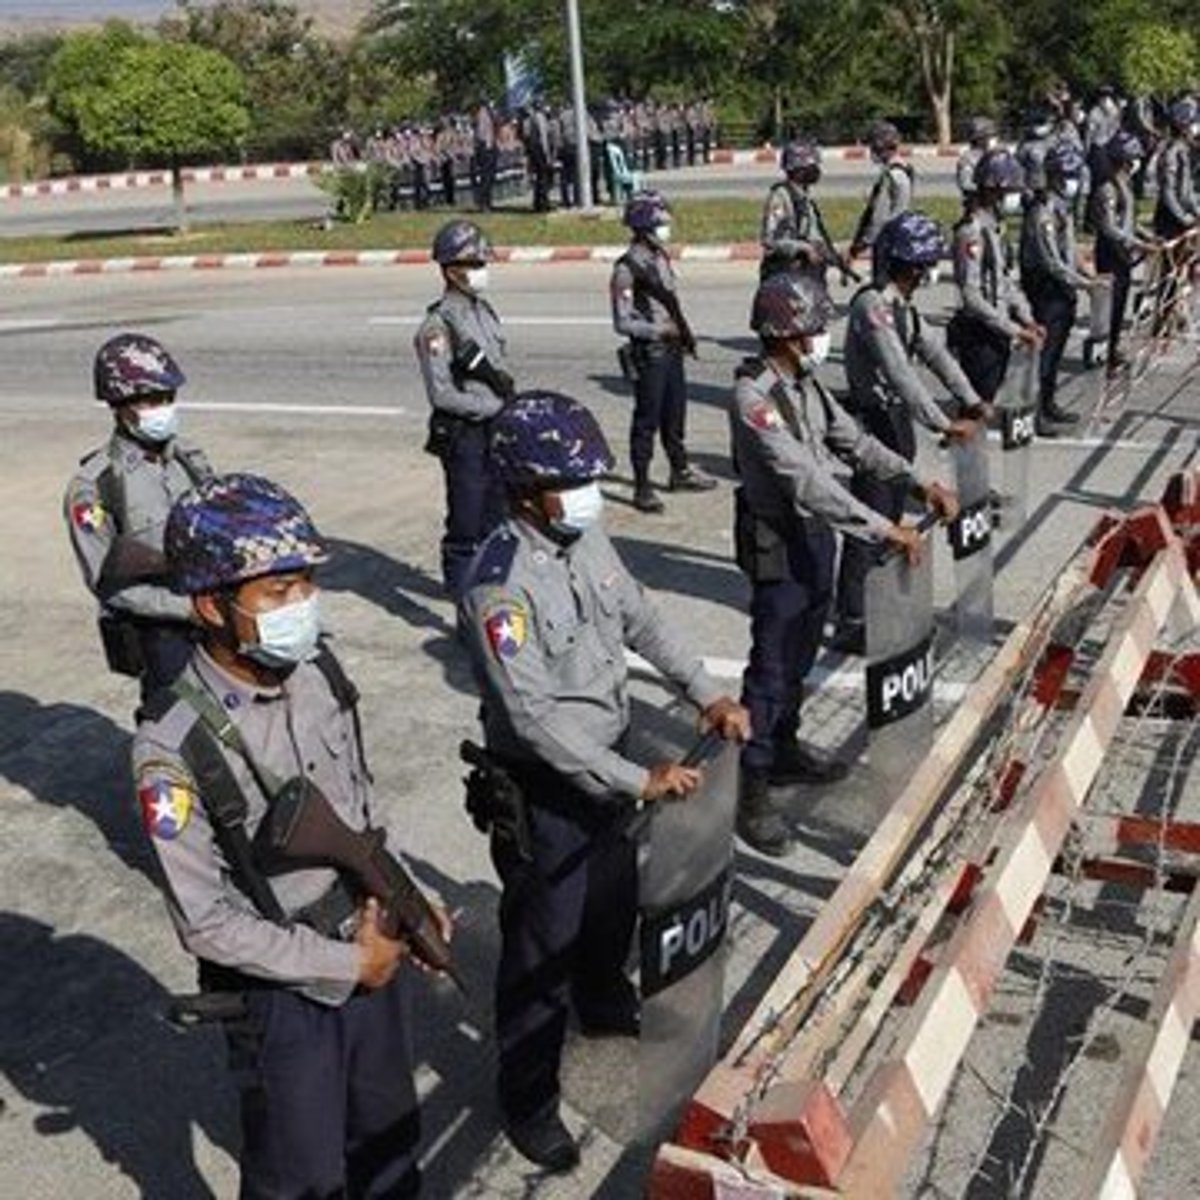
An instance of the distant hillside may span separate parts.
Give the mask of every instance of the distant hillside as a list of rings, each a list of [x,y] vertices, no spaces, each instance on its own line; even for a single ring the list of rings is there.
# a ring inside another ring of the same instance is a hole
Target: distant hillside
[[[7,38],[35,32],[60,30],[97,24],[108,18],[119,17],[138,23],[152,23],[175,7],[173,0],[66,0],[62,2],[38,3],[34,0],[0,0],[0,37]],[[294,0],[300,10],[314,15],[319,30],[330,37],[344,39],[352,34],[371,8],[371,0]]]

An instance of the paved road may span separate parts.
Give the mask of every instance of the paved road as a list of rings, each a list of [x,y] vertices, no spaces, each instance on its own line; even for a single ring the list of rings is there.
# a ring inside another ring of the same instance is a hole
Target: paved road
[[[218,1040],[206,1032],[181,1038],[154,1019],[167,991],[189,989],[192,977],[152,886],[123,783],[134,691],[105,671],[58,512],[60,491],[78,456],[105,436],[108,414],[88,400],[90,358],[99,342],[116,328],[146,328],[166,340],[189,372],[183,420],[221,468],[255,468],[294,487],[340,550],[327,575],[327,615],[341,653],[360,686],[379,792],[421,877],[464,911],[456,946],[471,992],[466,1002],[418,982],[420,1087],[427,1100],[428,1196],[625,1197],[637,1194],[643,1154],[629,1145],[636,1066],[628,1044],[572,1043],[566,1082],[570,1122],[585,1134],[585,1164],[572,1179],[548,1184],[525,1172],[496,1132],[488,1038],[496,886],[483,844],[463,813],[454,746],[475,729],[475,698],[436,579],[440,484],[435,462],[421,452],[425,408],[408,343],[434,283],[432,270],[405,269],[29,280],[0,287],[0,345],[6,370],[0,405],[0,971],[0,1151],[6,1193],[28,1199],[233,1196],[235,1123]],[[996,608],[1003,621],[1021,616],[1103,508],[1157,493],[1166,474],[1195,449],[1196,396],[1159,392],[1160,411],[1126,423],[1119,444],[1038,446],[1033,461],[1033,523],[1000,545]],[[741,854],[728,975],[728,1035],[745,1015],[878,816],[880,799],[847,789],[831,797],[794,798],[806,845],[780,864]],[[745,585],[730,561],[730,486],[703,497],[669,497],[666,516],[650,521],[629,509],[627,483],[609,484],[609,526],[630,563],[719,669],[732,676],[746,653]],[[594,406],[623,460],[630,399],[616,377],[602,265],[496,268],[495,299],[506,318],[517,379],[571,391]],[[697,461],[729,480],[725,405],[732,368],[748,347],[744,326],[754,266],[690,265],[681,283],[705,340],[692,370],[690,440]],[[1174,1126],[1147,1196],[1194,1196],[1200,1187],[1188,1126],[1200,1111],[1197,1063],[1187,1059]],[[856,677],[831,661],[807,731],[829,745],[862,708]],[[936,561],[939,604],[949,602],[952,573],[942,544]],[[1095,377],[1077,377],[1067,402],[1085,404]],[[640,702],[662,710],[663,692],[641,683]],[[679,715],[665,722],[680,743],[690,735]],[[968,1104],[955,1109],[956,1122],[987,1118]]]
[[[124,231],[168,227],[174,220],[169,186],[123,191],[76,193],[64,196],[0,200],[0,237]],[[230,222],[274,219],[303,221],[320,219],[327,209],[326,198],[309,179],[219,183],[197,183],[187,186],[187,203],[195,223]],[[651,174],[649,181],[672,197],[760,197],[778,173],[768,164],[743,166],[714,166]],[[866,195],[873,173],[868,163],[832,163],[821,186],[825,195]],[[918,163],[922,190],[929,194],[953,193],[953,161],[932,158]]]

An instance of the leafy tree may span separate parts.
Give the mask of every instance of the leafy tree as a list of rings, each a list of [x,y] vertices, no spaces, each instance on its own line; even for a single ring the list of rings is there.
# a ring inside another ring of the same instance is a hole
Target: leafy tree
[[[1165,98],[1195,85],[1199,65],[1196,41],[1187,30],[1176,29],[1160,24],[1145,24],[1133,30],[1121,59],[1122,83],[1131,94],[1150,94]]]
[[[183,161],[191,156],[224,151],[234,146],[246,134],[251,120],[245,106],[244,83],[239,69],[219,52],[184,43],[158,42],[132,46],[120,53],[104,86],[84,85],[71,99],[85,143],[98,149],[122,153],[133,159],[147,158],[170,163],[178,229],[186,230],[182,174]]]

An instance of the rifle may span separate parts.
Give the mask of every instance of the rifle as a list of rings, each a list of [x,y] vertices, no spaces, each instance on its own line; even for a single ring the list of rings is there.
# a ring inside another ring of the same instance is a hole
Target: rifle
[[[465,379],[474,379],[489,387],[504,403],[510,401],[516,393],[515,383],[511,375],[491,362],[481,347],[473,339],[466,339],[457,346],[451,369],[455,384],[460,387]]]
[[[466,988],[452,963],[449,946],[440,931],[432,907],[399,860],[385,848],[386,832],[372,827],[355,832],[340,819],[319,789],[304,777],[288,780],[275,796],[258,835],[270,855],[278,861],[332,866],[347,873],[364,895],[376,897],[381,907],[380,931],[389,938],[406,940],[416,957],[436,972],[447,974],[464,994]]]
[[[633,276],[636,284],[648,295],[666,308],[670,318],[678,330],[680,347],[686,355],[695,357],[697,343],[693,332],[684,314],[677,295],[674,290],[667,288],[647,272],[639,268],[629,256],[624,256],[623,261]]]
[[[139,583],[152,583],[165,584],[168,576],[168,568],[165,556],[162,552],[146,545],[127,535],[121,535],[116,538],[104,560],[97,585],[97,590],[101,599],[105,599],[125,587]]]

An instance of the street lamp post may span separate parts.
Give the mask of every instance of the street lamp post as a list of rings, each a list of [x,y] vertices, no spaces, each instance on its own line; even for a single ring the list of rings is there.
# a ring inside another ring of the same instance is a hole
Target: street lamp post
[[[583,61],[582,42],[578,6],[578,0],[566,0],[566,14],[570,59],[571,80],[577,151],[576,163],[577,193],[581,209],[591,209],[593,202],[591,187],[590,152]]]

